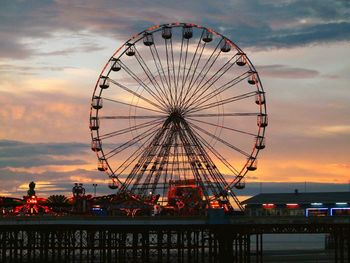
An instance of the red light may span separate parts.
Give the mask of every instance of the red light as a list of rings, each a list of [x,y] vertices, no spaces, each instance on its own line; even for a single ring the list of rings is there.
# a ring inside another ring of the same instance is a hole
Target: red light
[[[35,196],[31,196],[33,197],[27,199],[26,203],[29,204],[37,204],[37,200]]]
[[[263,204],[262,207],[266,209],[269,209],[274,208],[277,206],[274,204]]]
[[[299,208],[299,204],[286,204],[286,207],[290,209],[292,209]]]
[[[211,201],[210,203],[210,207],[215,209],[220,208],[220,205],[218,201]]]

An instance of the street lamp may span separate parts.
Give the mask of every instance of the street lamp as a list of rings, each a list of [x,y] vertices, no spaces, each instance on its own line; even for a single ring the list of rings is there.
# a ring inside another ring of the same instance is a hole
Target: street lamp
[[[97,184],[95,183],[93,184],[94,190],[94,197],[96,197],[96,192]]]

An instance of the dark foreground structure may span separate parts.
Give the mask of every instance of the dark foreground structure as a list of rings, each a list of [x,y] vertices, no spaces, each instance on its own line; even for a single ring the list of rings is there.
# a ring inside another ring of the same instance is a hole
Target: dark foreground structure
[[[339,218],[323,217],[308,218],[272,217],[243,217],[221,218],[221,220],[204,218],[163,218],[159,217],[135,218],[75,218],[71,217],[63,218],[28,217],[24,218],[1,218],[0,223],[0,262],[149,262],[238,262],[242,263],[255,262],[264,262],[263,255],[263,235],[271,233],[279,234],[294,233],[330,233],[334,241],[333,262],[350,262],[350,218],[346,217]]]

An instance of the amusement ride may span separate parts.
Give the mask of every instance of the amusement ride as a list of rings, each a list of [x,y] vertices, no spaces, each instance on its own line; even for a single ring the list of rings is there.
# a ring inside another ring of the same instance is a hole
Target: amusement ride
[[[172,23],[151,27],[133,36],[118,48],[108,60],[99,76],[92,95],[90,116],[91,148],[98,156],[98,170],[106,173],[110,179],[110,187],[120,199],[134,200],[142,204],[159,205],[159,209],[174,213],[199,213],[209,208],[223,208],[227,213],[243,209],[234,192],[245,187],[245,178],[248,172],[256,170],[259,151],[265,148],[265,129],[268,124],[265,93],[257,71],[245,53],[230,39],[209,28],[187,23]]]

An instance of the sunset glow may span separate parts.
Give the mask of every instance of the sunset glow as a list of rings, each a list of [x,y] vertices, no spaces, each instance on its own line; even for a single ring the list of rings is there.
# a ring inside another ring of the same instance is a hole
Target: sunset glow
[[[55,192],[70,194],[72,186],[75,182],[85,183],[88,192],[92,193],[92,183],[98,183],[97,191],[104,194],[114,192],[107,187],[109,180],[105,174],[97,171],[97,158],[90,148],[89,112],[94,86],[103,67],[115,50],[133,35],[153,25],[177,21],[202,24],[229,37],[244,50],[256,67],[266,92],[269,125],[266,130],[266,149],[259,154],[258,170],[247,173],[247,183],[284,183],[287,188],[290,183],[301,182],[345,185],[345,190],[350,179],[350,93],[349,89],[350,51],[350,24],[348,3],[343,2],[333,5],[331,1],[323,5],[316,1],[283,1],[279,4],[269,1],[220,2],[207,0],[203,2],[186,1],[181,6],[167,0],[161,5],[136,1],[115,2],[111,1],[99,1],[98,9],[94,0],[84,2],[63,0],[46,2],[31,1],[3,1],[0,5],[0,124],[0,195],[21,196],[27,191],[29,181],[35,181],[39,195],[47,196]],[[216,164],[229,179],[233,176],[220,164]],[[118,94],[123,101],[127,102],[131,99]],[[190,46],[191,53],[196,46]],[[241,10],[251,10],[248,14]],[[264,208],[271,208],[271,203]],[[139,106],[145,105],[140,101]],[[234,157],[229,161],[235,162]]]

